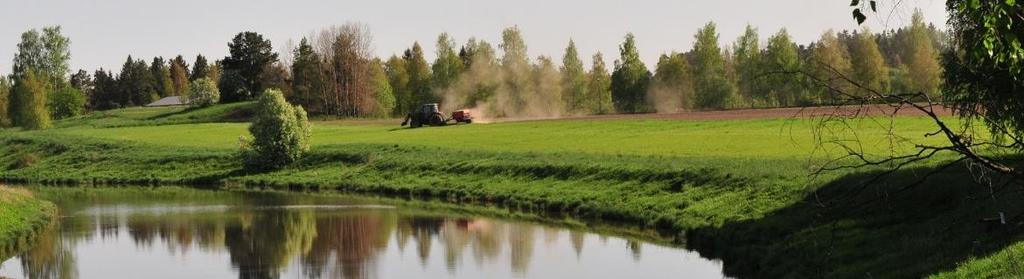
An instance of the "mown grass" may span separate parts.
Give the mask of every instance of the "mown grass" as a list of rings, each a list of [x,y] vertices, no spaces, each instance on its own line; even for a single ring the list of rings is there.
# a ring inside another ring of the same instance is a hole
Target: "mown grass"
[[[769,119],[764,120],[708,121],[636,120],[610,120],[536,121],[465,125],[426,129],[401,129],[396,125],[314,125],[312,141],[313,146],[356,144],[390,144],[497,152],[521,152],[572,153],[677,157],[715,157],[736,159],[771,158],[806,159],[821,151],[816,143],[814,127],[819,123],[812,119]],[[111,129],[68,129],[62,133],[109,139],[134,141],[163,146],[216,148],[237,148],[239,137],[248,135],[246,123],[209,123],[196,125],[146,126]],[[835,137],[846,139],[856,136],[862,139],[866,152],[885,153],[890,147],[886,132],[873,121],[864,120],[850,123],[859,134],[843,133]],[[933,132],[928,119],[913,117],[897,118],[894,125],[899,128],[897,136],[920,140],[914,142],[940,142],[940,137],[924,138],[924,134]]]
[[[53,204],[34,198],[31,193],[22,189],[18,189],[0,186],[0,261],[5,260],[20,249],[28,248],[26,246],[41,229],[50,223],[56,212]]]
[[[852,191],[878,173],[878,169],[832,172],[814,178],[808,174],[820,163],[840,153],[817,145],[814,120],[769,119],[722,121],[617,120],[535,121],[420,129],[399,129],[391,125],[314,125],[312,153],[287,169],[264,173],[245,173],[235,155],[239,136],[247,134],[243,123],[217,123],[106,128],[76,127],[0,135],[0,179],[52,183],[178,183],[327,192],[356,192],[416,199],[435,199],[458,204],[488,204],[521,211],[574,216],[583,220],[615,221],[659,230],[676,236],[705,255],[724,259],[728,274],[762,277],[919,277],[958,266],[980,265],[971,258],[984,258],[1017,241],[1017,234],[979,227],[976,221],[1001,211],[1010,214],[1021,211],[1019,195],[1000,196],[999,203],[984,195],[965,169],[953,169],[914,188],[902,189],[950,158],[939,157],[895,174],[860,191]],[[858,139],[864,152],[883,155],[893,150],[882,123],[863,121],[851,123],[855,134],[833,133],[829,137]],[[942,139],[922,137],[931,130],[927,118],[895,118],[896,131],[913,142],[938,142]],[[18,164],[27,153],[39,158],[34,164]],[[908,147],[905,141],[895,151]]]
[[[194,108],[182,106],[162,107],[136,107],[96,112],[55,122],[54,126],[59,128],[76,127],[84,127],[99,128],[162,125],[196,123],[223,122],[246,122],[252,114],[253,102],[242,102],[203,108]]]

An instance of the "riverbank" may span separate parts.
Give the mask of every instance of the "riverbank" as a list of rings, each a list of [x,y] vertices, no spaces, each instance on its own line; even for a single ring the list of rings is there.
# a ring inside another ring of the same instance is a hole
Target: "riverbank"
[[[876,168],[808,176],[816,161],[811,120],[795,121],[781,119],[729,121],[603,120],[540,121],[408,130],[379,125],[314,125],[313,151],[291,168],[267,173],[244,173],[236,156],[238,136],[244,134],[244,124],[221,123],[103,128],[80,127],[0,135],[0,180],[57,184],[185,184],[197,186],[324,192],[351,192],[420,200],[438,200],[455,204],[480,204],[551,216],[570,216],[577,219],[610,221],[660,231],[708,257],[724,259],[727,275],[766,277],[921,277],[973,264],[1020,241],[1015,218],[1008,226],[993,226],[977,222],[997,215],[1020,216],[1024,211],[1019,193],[992,196],[993,188],[973,183],[971,172],[959,167],[946,170],[920,183],[915,183],[949,158],[936,158],[916,167],[891,174],[882,182],[861,187],[863,182],[880,173]],[[927,132],[927,120],[907,117],[895,120],[908,136]],[[865,142],[884,141],[884,134],[860,133]],[[869,151],[885,151],[885,146],[868,145]],[[1013,274],[1011,269],[996,274]]]
[[[56,212],[56,208],[52,203],[37,199],[30,193],[24,190],[0,186],[0,260],[7,259],[19,250],[27,247],[38,233],[52,222]]]

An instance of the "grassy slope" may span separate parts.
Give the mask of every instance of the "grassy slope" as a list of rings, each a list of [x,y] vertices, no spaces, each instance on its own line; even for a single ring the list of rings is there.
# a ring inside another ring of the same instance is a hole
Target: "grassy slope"
[[[0,186],[0,261],[5,260],[26,243],[30,241],[33,234],[49,223],[55,211],[55,207],[51,203],[33,198],[31,194],[26,191]]]
[[[108,117],[91,117],[58,123],[62,130],[11,133],[0,137],[0,177],[11,180],[62,182],[98,181],[120,183],[214,183],[299,189],[356,191],[390,195],[440,198],[448,201],[497,204],[527,210],[568,213],[579,217],[630,222],[674,232],[690,231],[686,238],[704,254],[725,258],[728,272],[751,275],[855,277],[918,276],[949,268],[974,256],[983,257],[1016,241],[1016,235],[983,231],[972,223],[997,211],[1019,212],[1016,203],[993,203],[983,199],[958,199],[980,196],[961,172],[910,190],[897,192],[900,183],[873,186],[870,191],[848,194],[849,187],[866,178],[864,173],[832,173],[812,181],[806,174],[827,152],[813,148],[812,121],[764,120],[716,121],[612,120],[537,121],[409,130],[380,125],[315,125],[312,153],[291,169],[261,174],[243,174],[234,156],[239,136],[246,134],[244,124],[219,123],[163,126],[143,126],[169,123],[165,111],[131,119],[131,125],[109,125]],[[887,140],[873,122],[865,121],[858,134],[868,152],[885,153]],[[903,135],[916,138],[928,131],[927,119],[899,118],[896,124]],[[893,181],[910,181],[940,160],[933,160],[919,169],[897,173]],[[191,122],[220,121],[223,117],[213,113],[191,118]],[[40,157],[35,164],[18,164],[27,153]],[[815,206],[823,200],[832,206],[824,210]],[[94,126],[135,126],[100,130]],[[858,206],[867,199],[875,206]],[[226,112],[223,106],[206,110]]]

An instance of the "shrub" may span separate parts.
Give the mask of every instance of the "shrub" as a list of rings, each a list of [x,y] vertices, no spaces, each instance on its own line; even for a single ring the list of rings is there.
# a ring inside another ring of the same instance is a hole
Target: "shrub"
[[[278,169],[297,161],[309,148],[308,141],[310,130],[306,112],[301,106],[294,106],[288,103],[281,92],[277,90],[266,90],[258,99],[256,106],[256,112],[249,130],[252,136],[251,140],[243,139],[242,146],[242,155],[246,168],[251,171],[261,171]]]
[[[53,119],[61,119],[81,115],[84,111],[86,99],[83,93],[78,89],[68,86],[64,86],[52,93],[48,106]]]
[[[15,170],[30,167],[36,164],[40,159],[37,154],[31,153],[24,153],[17,156],[16,160],[10,165],[9,169]]]
[[[220,92],[215,82],[208,78],[203,78],[195,80],[191,83],[186,97],[191,107],[206,107],[219,102],[220,96]]]

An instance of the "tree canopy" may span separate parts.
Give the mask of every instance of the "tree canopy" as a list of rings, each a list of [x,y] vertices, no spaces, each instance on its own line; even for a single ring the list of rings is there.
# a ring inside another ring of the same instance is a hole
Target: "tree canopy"
[[[646,95],[651,75],[639,56],[634,35],[629,32],[620,48],[620,58],[615,63],[615,68],[611,77],[611,90],[613,102],[617,111],[630,113],[645,112],[649,110],[644,99]]]
[[[233,102],[247,100],[254,98],[257,92],[262,92],[263,88],[260,77],[264,68],[278,60],[278,54],[273,52],[273,48],[270,41],[266,39],[260,34],[253,32],[240,32],[228,44],[230,55],[224,58],[222,64],[225,73],[232,72],[222,76],[222,80],[226,77],[238,80],[221,81],[222,102]]]

